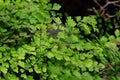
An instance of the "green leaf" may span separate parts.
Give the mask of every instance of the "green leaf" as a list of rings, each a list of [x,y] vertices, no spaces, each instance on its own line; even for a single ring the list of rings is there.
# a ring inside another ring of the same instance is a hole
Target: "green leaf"
[[[93,65],[92,66],[94,67],[94,71],[99,72],[98,62],[93,62]],[[93,68],[92,68],[90,69],[89,70],[89,71],[93,71]]]
[[[26,52],[27,54],[31,54],[36,55],[35,48],[37,48],[32,46],[25,44],[27,45],[23,45],[23,49],[27,51]]]
[[[115,36],[118,37],[120,36],[120,31],[117,29],[115,32]]]
[[[75,18],[77,21],[78,22],[82,21],[81,20],[81,16],[76,16]]]
[[[10,62],[10,66],[13,71],[17,73],[18,73],[18,64],[16,60],[18,60],[16,58],[12,58],[9,62]]]
[[[65,39],[65,35],[66,36],[64,32],[59,32],[57,36],[57,37],[61,39]]]
[[[42,69],[43,72],[46,72],[47,70],[48,69],[44,66]]]
[[[43,15],[41,15],[38,17],[38,21],[41,23],[44,23],[45,21],[45,19]],[[44,13],[43,12],[43,14],[44,14]]]
[[[59,54],[55,54],[56,59],[58,60],[62,60],[63,58],[63,56]]]
[[[18,65],[23,68],[25,67],[25,63],[21,61],[18,61]]]
[[[94,48],[94,45],[93,47],[91,43],[86,43],[84,46],[85,51],[86,50],[90,50]],[[85,46],[86,45],[88,46]]]
[[[106,46],[110,48],[116,50],[114,49],[118,49],[116,47],[116,43],[112,42],[106,42],[105,45]]]
[[[51,52],[49,52],[45,55],[49,58],[53,58],[54,56],[55,55]]]
[[[92,66],[93,62],[91,59],[86,59],[84,62],[85,67],[90,68]]]
[[[49,69],[51,73],[59,75],[60,73],[61,75],[61,70],[60,66],[57,66],[51,65],[47,68]]]
[[[36,55],[36,52],[30,52],[26,53],[29,54]]]
[[[99,40],[104,44],[106,43],[108,39],[104,36]]]
[[[29,29],[31,33],[34,33],[36,31],[36,27],[32,25],[28,27],[30,28]]]
[[[23,44],[23,48],[29,51],[35,51],[35,47],[25,44],[24,46]]]
[[[39,0],[37,1],[45,4],[46,4],[51,0],[43,0],[45,1],[41,0]]]
[[[9,76],[9,80],[19,80],[18,76],[17,78],[16,75],[10,74]]]
[[[99,62],[98,66],[100,69],[104,69],[105,68],[104,64],[100,63]]]
[[[20,69],[20,72],[23,73],[26,71],[24,69]]]
[[[33,72],[33,68],[29,68],[29,72],[32,73]]]
[[[7,73],[8,69],[6,67],[2,66],[0,66],[0,71],[2,71],[5,75]]]
[[[81,25],[83,28],[85,34],[87,35],[91,33],[91,30],[87,24],[81,24]]]
[[[92,76],[89,74],[91,73],[85,72],[82,74],[82,79],[80,80],[94,80]]]
[[[25,55],[27,51],[26,50],[20,47],[20,48],[17,50],[17,53],[15,53],[12,56],[14,56],[14,57],[17,56],[18,57],[18,59],[25,59]],[[18,53],[18,54],[17,53]],[[17,55],[16,54],[17,54]]]
[[[54,17],[54,21],[58,24],[62,24],[62,23],[59,17],[55,18]]]
[[[25,80],[34,80],[33,76],[27,76],[27,79]]]
[[[111,35],[110,37],[109,35],[109,39],[110,41],[114,41],[115,40],[115,36]]]
[[[43,17],[48,20],[46,22],[50,21],[50,17],[51,19],[49,12],[44,12]]]
[[[25,79],[27,78],[27,75],[25,74],[21,74],[21,77]]]
[[[85,60],[86,58],[84,54],[80,54],[80,58],[81,60]]]
[[[32,17],[29,19],[31,24],[33,24],[37,23],[37,20],[34,18]]]
[[[82,41],[80,41],[80,43],[76,45],[77,50],[79,50],[83,51],[84,49],[85,43]]]
[[[0,58],[2,58],[3,57],[1,52],[0,54]]]
[[[79,40],[77,36],[73,35],[72,34],[69,38],[70,41],[73,42],[79,42]]]
[[[7,67],[5,68],[9,68],[9,63],[8,62],[4,62],[3,64],[2,62],[2,66]]]
[[[70,57],[68,56],[64,56],[64,58],[66,61],[70,61]]]
[[[73,74],[79,79],[81,79],[81,75],[79,71],[75,70],[74,69]]]
[[[59,4],[55,3],[53,5],[53,9],[51,10],[59,10],[61,7]]]
[[[2,0],[0,0],[0,4],[3,4],[5,2]]]
[[[53,73],[51,74],[50,75],[51,79],[57,78],[57,75]]]
[[[38,65],[34,65],[34,69],[36,73],[41,73],[41,68],[38,67]]]
[[[76,22],[70,17],[67,17],[66,25],[69,29],[69,27],[73,27],[76,26]]]

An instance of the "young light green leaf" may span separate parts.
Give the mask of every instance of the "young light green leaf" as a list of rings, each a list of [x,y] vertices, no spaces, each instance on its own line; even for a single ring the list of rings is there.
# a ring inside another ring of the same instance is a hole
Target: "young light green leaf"
[[[23,69],[25,67],[25,63],[21,61],[18,61],[18,65],[22,67]]]
[[[98,66],[100,69],[104,69],[105,67],[105,65],[101,63],[100,62]]]
[[[19,80],[19,79],[16,75],[10,74],[9,76],[9,80]]]
[[[54,17],[54,21],[58,24],[62,24],[62,23],[59,17],[55,18]]]
[[[59,10],[61,7],[59,4],[55,3],[53,5],[53,9],[51,10]]]
[[[38,67],[38,65],[34,65],[34,69],[36,73],[41,73],[41,68]]]
[[[31,52],[33,51],[26,53],[29,54],[36,55],[36,52]]]
[[[79,40],[77,36],[73,35],[71,35],[69,39],[71,42],[78,42]]]
[[[59,66],[51,65],[47,68],[49,69],[51,73],[59,75],[60,73],[61,75],[61,70],[60,72],[61,68]]]
[[[6,67],[2,66],[0,66],[0,71],[2,71],[5,75],[7,73],[8,69]]]
[[[25,58],[26,50],[22,48],[19,48],[17,51],[17,52],[15,55],[18,57],[18,59],[24,59]],[[16,55],[17,54],[18,52],[18,55]],[[14,54],[13,55],[14,57]]]
[[[43,72],[46,72],[47,70],[48,69],[44,66],[42,69]]]
[[[76,22],[70,17],[67,17],[66,26],[68,27],[72,27],[76,26]]]
[[[81,60],[85,60],[86,56],[85,58],[85,54],[80,54],[80,58]]]
[[[33,76],[27,76],[27,79],[25,80],[34,80]]]
[[[55,55],[51,52],[49,52],[45,55],[49,58],[53,58],[54,56]]]
[[[27,75],[25,74],[21,74],[21,77],[25,79],[27,78]]]
[[[23,44],[23,48],[27,50],[28,51],[35,51],[35,47],[25,44],[24,46]]]
[[[90,68],[92,66],[93,62],[91,59],[86,59],[84,62],[85,67]]]
[[[77,22],[80,22],[81,20],[81,16],[76,16],[75,18]]]
[[[104,36],[99,40],[103,43],[103,44],[107,42],[108,39]]]
[[[77,78],[81,79],[81,75],[79,71],[75,70],[74,69],[73,73]]]
[[[24,69],[20,69],[20,72],[23,73],[26,71]]]
[[[29,72],[32,73],[33,72],[33,68],[29,68]]]
[[[118,37],[120,36],[120,31],[117,29],[115,32],[115,36]]]
[[[63,32],[59,32],[57,36],[58,38],[65,39],[65,33]]]
[[[68,56],[64,56],[64,58],[66,61],[70,61],[70,57]]]
[[[83,29],[85,34],[87,35],[91,33],[91,30],[87,24],[81,24],[81,27],[84,27],[81,29]]]
[[[62,60],[63,58],[63,56],[59,54],[55,54],[56,59],[58,60]]]

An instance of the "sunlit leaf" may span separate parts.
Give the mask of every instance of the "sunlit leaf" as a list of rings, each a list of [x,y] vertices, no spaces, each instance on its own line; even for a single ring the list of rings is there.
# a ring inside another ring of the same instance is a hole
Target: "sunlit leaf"
[[[120,36],[120,30],[117,29],[115,32],[115,36],[118,37]]]
[[[36,65],[34,65],[34,69],[36,73],[41,73],[41,69]]]
[[[64,56],[64,58],[66,61],[70,61],[70,57],[66,56]]]
[[[45,68],[44,66],[42,69],[43,72],[46,72],[47,70],[46,66]]]
[[[57,24],[62,24],[62,23],[59,17],[58,17],[54,19]]]
[[[81,79],[81,75],[79,71],[75,70],[74,69],[73,73],[77,78]]]
[[[18,49],[17,53],[15,53],[16,56],[18,57],[18,59],[24,59],[25,58],[26,50],[22,48],[20,48]],[[14,54],[13,54],[14,57]],[[18,54],[17,53],[18,53]],[[16,54],[17,54],[17,55]]]
[[[74,20],[70,17],[67,17],[66,26],[69,27],[74,27],[76,24]]]
[[[0,71],[2,71],[5,75],[7,73],[8,69],[6,67],[2,66],[0,66]]]
[[[26,79],[27,77],[27,75],[25,74],[21,74],[21,77]]]
[[[51,52],[49,52],[45,55],[49,58],[53,58],[54,56],[55,55]]]
[[[11,74],[9,77],[9,79],[15,80],[19,80],[19,78],[15,75]]]
[[[93,62],[91,59],[87,59],[84,61],[84,65],[88,68],[90,68],[92,66]]]
[[[63,58],[63,56],[58,54],[55,54],[56,59],[58,60],[62,60]]]
[[[70,41],[73,42],[78,42],[79,41],[77,36],[73,35],[72,34],[69,38]]]
[[[55,3],[53,5],[53,10],[59,10],[61,7],[59,4]]]
[[[64,32],[59,32],[57,36],[59,37],[57,38],[65,39],[65,35],[66,36]]]
[[[33,76],[27,76],[27,79],[25,80],[34,80]]]
[[[25,63],[21,61],[18,61],[18,65],[24,68],[25,67]]]
[[[103,43],[106,43],[108,39],[104,36],[99,40]]]
[[[31,46],[26,44],[27,45],[23,45],[23,48],[29,51],[35,51],[35,47]]]

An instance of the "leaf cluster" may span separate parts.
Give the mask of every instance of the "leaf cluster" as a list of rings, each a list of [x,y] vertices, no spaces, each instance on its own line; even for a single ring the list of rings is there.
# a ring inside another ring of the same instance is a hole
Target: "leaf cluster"
[[[120,63],[119,58],[120,60],[120,53],[114,40],[119,41],[120,37],[120,31],[118,30],[115,31],[115,36],[104,36],[99,39],[97,37],[93,40],[86,39],[85,40],[84,35],[93,35],[95,31],[96,32],[100,32],[99,31],[96,25],[97,23],[95,16],[91,16],[85,17],[83,19],[80,17],[76,17],[76,22],[69,16],[66,20],[65,25],[61,25],[62,23],[61,18],[61,14],[57,14],[54,10],[59,10],[60,7],[61,6],[55,3],[53,5],[49,3],[48,4],[49,0],[25,0],[27,1],[21,0],[15,0],[17,1],[11,0],[1,0],[0,3],[0,59],[0,80],[69,80],[88,80],[86,79],[93,80],[103,80],[106,75],[109,80],[115,80],[120,79],[118,76],[120,68],[119,67]],[[55,30],[60,30],[54,35],[56,36],[50,35],[52,34],[48,31],[57,31]],[[75,27],[78,26],[77,28]]]

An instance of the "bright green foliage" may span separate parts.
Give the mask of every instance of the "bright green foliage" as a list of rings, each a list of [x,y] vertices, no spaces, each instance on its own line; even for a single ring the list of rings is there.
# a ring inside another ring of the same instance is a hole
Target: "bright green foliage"
[[[49,0],[0,0],[0,80],[103,80],[103,77],[108,76],[106,77],[110,80],[119,80],[120,78],[118,75],[119,73],[120,67],[119,69],[120,61],[120,53],[114,41],[116,39],[118,42],[120,39],[120,34],[119,30],[115,30],[115,36],[104,36],[97,40],[97,36],[94,40],[89,40],[88,38],[84,38],[84,36],[88,35],[92,36],[95,32],[99,32],[99,30],[96,25],[97,23],[95,16],[91,16],[85,17],[82,20],[81,17],[76,17],[76,22],[71,18],[73,17],[67,17],[65,24],[65,26],[60,24],[62,24],[61,17],[56,13],[52,10],[59,10],[61,6],[55,3],[53,6],[49,2]],[[60,32],[54,37],[49,34],[48,29],[53,29],[57,30],[59,25]]]
[[[85,17],[81,20],[82,19],[78,17],[78,19],[76,16],[76,19],[78,23],[79,28],[84,31],[84,34],[87,35],[91,34],[93,29],[93,32],[99,32],[99,31],[96,25],[97,23],[95,17],[96,16],[92,16],[90,17]]]

